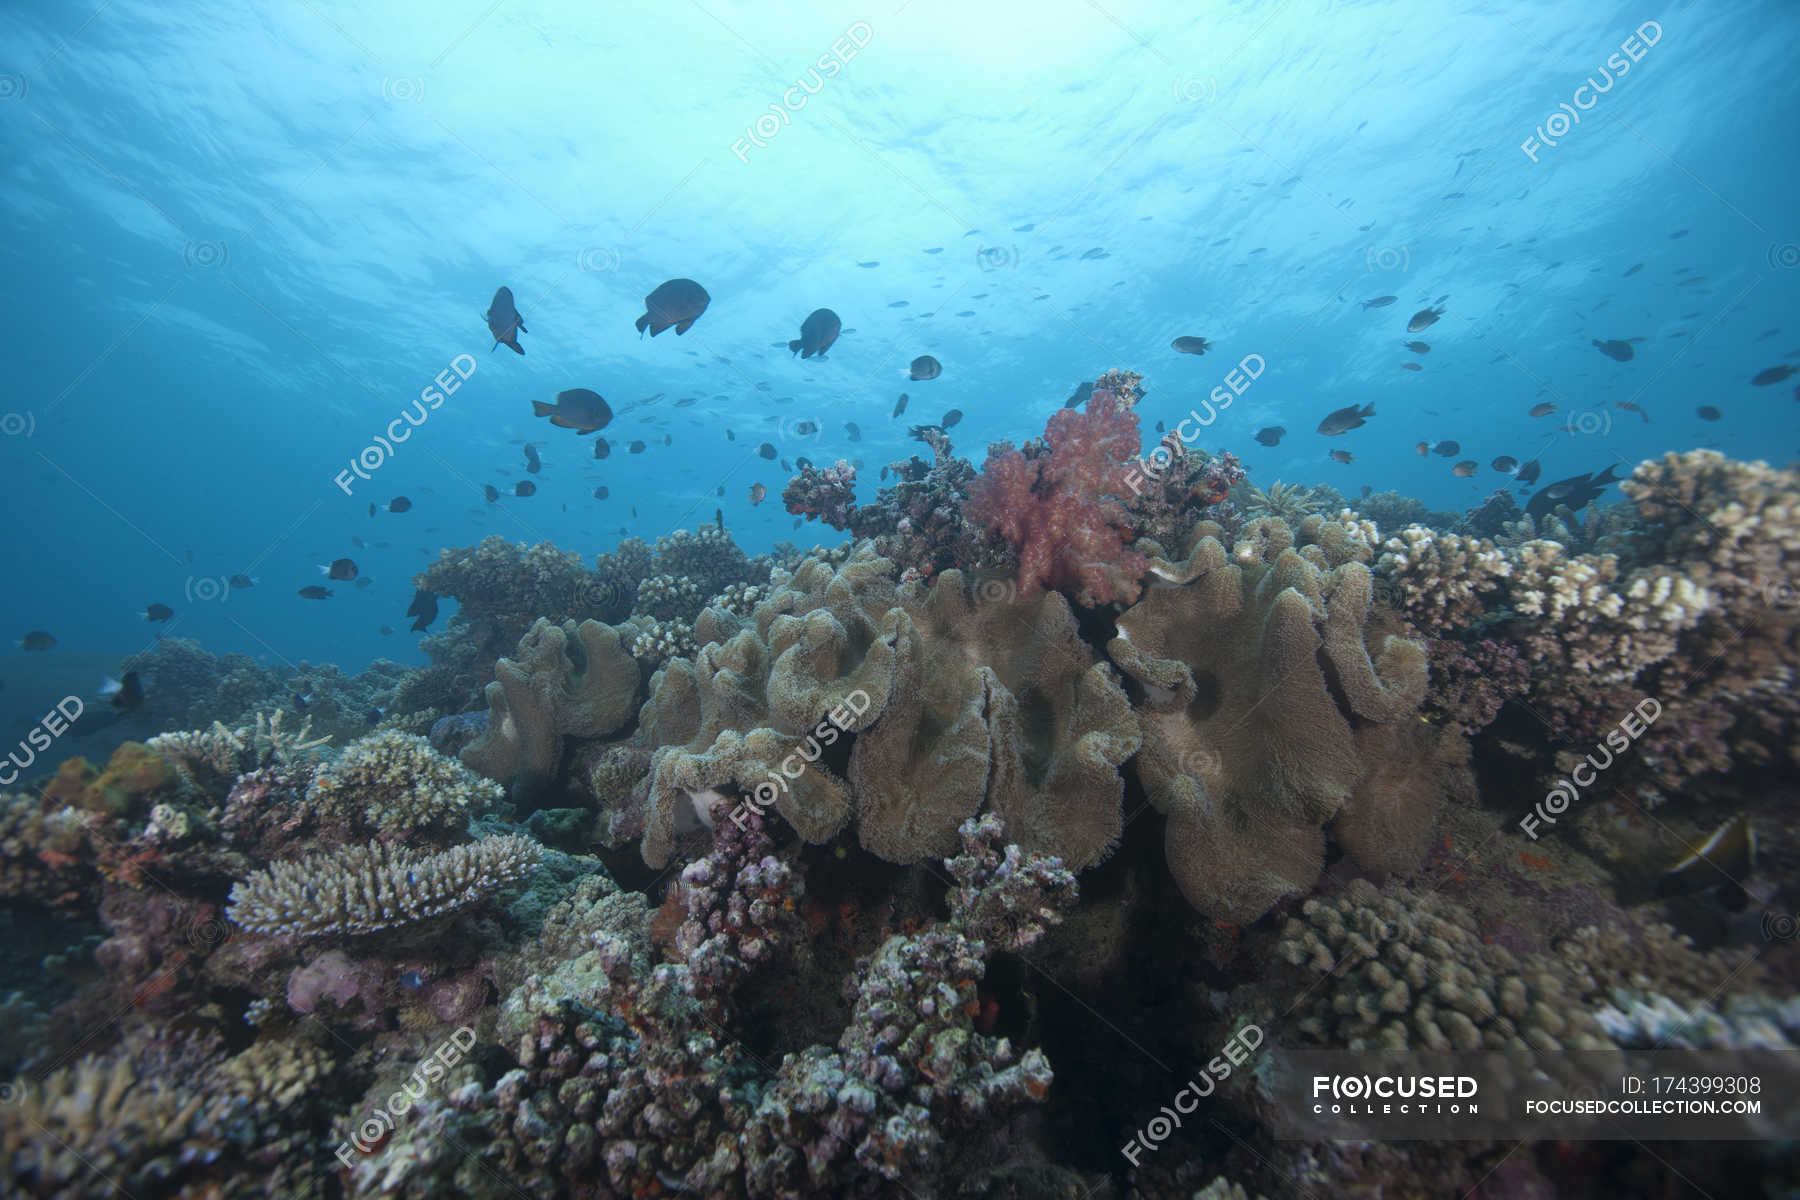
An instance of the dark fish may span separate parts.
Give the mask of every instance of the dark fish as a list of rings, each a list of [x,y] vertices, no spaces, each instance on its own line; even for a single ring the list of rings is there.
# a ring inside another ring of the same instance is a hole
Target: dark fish
[[[1540,402],[1529,410],[1528,415],[1535,418],[1549,415],[1557,410],[1558,406],[1552,402]]]
[[[671,407],[678,409],[691,406],[697,403],[697,397],[684,397],[677,400]]]
[[[500,494],[497,488],[490,484],[483,486],[485,500],[490,503],[496,502]]]
[[[785,472],[791,472],[795,469],[787,460],[783,459],[780,461],[781,469]]]
[[[26,651],[44,651],[56,646],[56,638],[48,632],[40,631],[30,631],[17,643],[20,649]]]
[[[653,338],[673,325],[678,336],[683,335],[707,308],[710,302],[710,296],[703,287],[691,279],[677,278],[662,283],[645,297],[646,313],[635,321],[635,327],[641,334],[648,330]]]
[[[1094,383],[1090,381],[1084,381],[1077,388],[1065,401],[1064,408],[1077,408],[1088,401],[1094,388]]]
[[[253,579],[245,574],[239,573],[231,576],[228,581],[231,588],[238,589],[247,589],[253,587],[255,582]]]
[[[716,486],[715,494],[720,497],[725,496],[725,488],[723,484]]]
[[[1786,364],[1781,364],[1761,371],[1749,381],[1755,386],[1768,386],[1782,381],[1794,375],[1797,368]]]
[[[593,457],[596,459],[604,459],[610,456],[611,450],[610,443],[603,437],[598,437],[594,443],[594,452]]]
[[[1604,340],[1594,339],[1592,344],[1604,354],[1617,361],[1624,362],[1632,360],[1635,353],[1630,341],[1614,339]]]
[[[795,465],[802,471],[813,468],[811,460],[803,456],[796,456]]]
[[[634,505],[631,509],[631,515],[635,518],[637,518],[639,514],[637,509]]]
[[[899,397],[890,417],[897,417],[903,413],[906,407],[908,400],[908,394],[902,393]]]
[[[799,529],[803,522],[802,518],[796,517],[793,523],[793,529]]]
[[[1637,413],[1643,420],[1646,424],[1650,423],[1650,419],[1645,411],[1633,401],[1616,401],[1615,407],[1627,411]]]
[[[915,381],[926,381],[934,379],[940,376],[942,372],[942,367],[938,360],[929,355],[923,355],[914,359],[910,365],[909,378]]]
[[[766,486],[759,481],[750,485],[748,495],[752,506],[759,505],[766,496],[767,490]]]
[[[1667,898],[1705,891],[1724,882],[1736,883],[1746,879],[1755,871],[1757,860],[1757,840],[1748,815],[1739,815],[1690,845],[1659,879],[1656,889],[1659,896]]]
[[[834,343],[841,331],[841,322],[837,314],[828,308],[820,308],[812,312],[801,324],[801,338],[787,342],[789,350],[805,358],[817,356],[823,357]]]
[[[1397,301],[1397,296],[1391,295],[1385,295],[1363,302],[1362,307],[1365,310],[1381,308],[1391,305]]]
[[[778,453],[775,447],[768,442],[764,442],[759,447],[757,453],[766,460],[772,460],[776,459]]]
[[[103,698],[110,698],[112,706],[124,712],[134,711],[142,705],[144,694],[138,673],[132,670],[126,673],[121,680],[114,680],[104,676],[97,694]]]
[[[326,574],[329,579],[336,581],[348,581],[356,579],[358,575],[358,567],[352,559],[346,557],[337,559],[327,566],[320,567],[321,573]]]
[[[377,510],[375,504],[371,502],[368,506],[368,515],[372,518],[375,514]]]
[[[1697,415],[1702,419],[1708,421],[1717,421],[1721,419],[1723,414],[1717,407],[1709,405],[1702,405],[1697,408]]]
[[[361,576],[355,580],[353,586],[360,590],[371,586],[373,581],[369,576]]]
[[[663,439],[664,446],[672,445],[672,435],[666,433]]]
[[[1366,406],[1351,405],[1329,413],[1320,423],[1316,432],[1323,435],[1334,436],[1362,426],[1367,418],[1376,414],[1372,402]]]
[[[801,437],[809,437],[817,433],[819,428],[816,422],[809,420],[802,420],[793,427],[795,435]]]
[[[424,589],[417,589],[414,597],[404,615],[417,618],[411,627],[411,631],[420,632],[427,630],[438,614],[438,599],[435,593]]]
[[[1541,473],[1541,465],[1537,460],[1533,459],[1520,466],[1515,477],[1518,482],[1523,485],[1530,485],[1536,482]]]
[[[1614,466],[1608,466],[1603,472],[1578,475],[1548,485],[1533,496],[1526,506],[1527,514],[1540,520],[1559,505],[1565,505],[1572,511],[1578,511],[1602,494],[1608,485],[1617,482]]]
[[[1254,440],[1263,445],[1270,447],[1277,446],[1286,432],[1285,427],[1275,426],[1259,430],[1254,436]]]
[[[1172,340],[1171,349],[1183,354],[1202,355],[1212,347],[1205,337],[1183,336]]]
[[[721,508],[715,508],[715,524],[721,531],[725,529],[725,525]]]
[[[1426,441],[1419,441],[1415,447],[1415,451],[1420,457],[1428,456],[1430,449],[1430,443]]]
[[[370,709],[364,718],[368,726],[372,726],[377,725],[384,716],[383,710],[378,707]]]
[[[1353,462],[1353,456],[1350,452],[1343,450],[1333,450],[1329,452],[1329,457],[1334,461],[1343,464],[1349,464]]]
[[[1431,348],[1427,343],[1415,340],[1404,343],[1406,348],[1415,353],[1424,354],[1429,352]]]
[[[387,507],[387,511],[391,513],[404,513],[410,510],[413,506],[412,502],[403,495],[392,499]]]
[[[145,617],[147,621],[156,622],[165,622],[172,618],[175,610],[166,605],[158,603],[152,603],[145,609]]]
[[[612,411],[605,400],[591,389],[575,388],[558,392],[554,404],[532,401],[534,416],[549,417],[552,425],[576,430],[579,435],[592,433],[606,426],[612,419]]]
[[[1407,371],[1418,372],[1422,372],[1422,365],[1416,362],[1409,361],[1401,364],[1401,369]]]
[[[519,481],[515,486],[514,491],[514,495],[518,497],[528,497],[534,495],[537,489],[535,484],[530,481]]]
[[[385,636],[391,636],[394,632],[391,626],[384,624],[378,627],[378,634]]]
[[[1453,440],[1442,440],[1432,447],[1433,452],[1444,457],[1453,457],[1461,452],[1460,444]]]
[[[1622,278],[1627,278],[1642,270],[1645,264],[1640,261],[1623,273]]]
[[[1156,422],[1155,428],[1156,432],[1161,433],[1165,432],[1165,424],[1161,419]]]
[[[870,269],[878,267],[880,264],[878,260],[874,261],[860,261],[856,264],[859,268]]]
[[[844,422],[845,433],[849,441],[854,442],[860,442],[861,438],[861,432],[859,426],[854,422]]]
[[[1478,470],[1479,466],[1478,462],[1474,460],[1463,460],[1453,465],[1452,472],[1459,477],[1466,478],[1474,476]]]
[[[1516,471],[1519,465],[1517,460],[1510,456],[1501,455],[1492,460],[1491,468],[1497,472],[1510,473]]]
[[[960,422],[963,416],[962,410],[956,409],[952,409],[947,411],[941,421],[941,426],[946,430],[953,427]]]
[[[331,590],[320,586],[314,585],[298,589],[297,594],[304,598],[315,600],[321,600],[329,597],[333,594]]]
[[[646,448],[646,443],[641,440],[632,440],[628,446],[628,452],[632,454],[638,454],[643,452]]]
[[[593,494],[595,499],[603,500],[607,499],[610,493],[607,486],[601,485],[596,488]]]
[[[503,343],[522,356],[525,352],[517,341],[517,333],[530,332],[523,324],[522,317],[517,311],[510,288],[501,286],[496,292],[484,318],[495,341],[495,348]]]
[[[1420,310],[1411,317],[1407,326],[1406,331],[1410,333],[1420,332],[1434,324],[1443,314],[1445,310],[1441,307],[1435,307]]]

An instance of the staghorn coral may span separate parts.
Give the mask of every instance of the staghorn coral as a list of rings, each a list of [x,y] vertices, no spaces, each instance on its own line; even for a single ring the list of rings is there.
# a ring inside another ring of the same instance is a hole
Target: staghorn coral
[[[385,730],[349,744],[338,757],[317,769],[306,792],[306,800],[332,819],[345,821],[359,829],[376,831],[385,835],[417,831],[458,833],[465,829],[470,812],[503,798],[503,789],[476,775],[459,762],[436,752],[425,738]]]
[[[1392,620],[1373,609],[1370,571],[1355,561],[1325,571],[1287,549],[1271,565],[1230,563],[1220,541],[1203,535],[1191,551],[1181,584],[1161,582],[1120,618],[1108,653],[1144,692],[1138,711],[1145,738],[1137,769],[1151,802],[1168,814],[1167,849],[1170,866],[1190,903],[1214,916],[1240,923],[1256,919],[1284,895],[1311,889],[1324,860],[1323,826],[1335,817],[1350,848],[1374,855],[1383,869],[1396,869],[1421,855],[1442,792],[1466,778],[1466,749],[1427,726],[1411,729],[1426,688],[1425,648],[1391,632]]]
[[[1278,479],[1266,491],[1245,480],[1241,485],[1244,492],[1239,503],[1248,519],[1275,518],[1289,525],[1297,525],[1301,519],[1316,512],[1324,502],[1306,485],[1288,484]]]
[[[521,640],[513,658],[500,660],[485,694],[490,708],[487,728],[460,751],[461,762],[488,777],[518,788],[539,785],[551,778],[562,757],[564,736],[595,738],[614,732],[627,722],[639,696],[640,674],[637,663],[621,645],[617,629],[592,621],[555,623],[540,619]]]
[[[1408,526],[1386,541],[1377,568],[1387,589],[1388,601],[1423,629],[1433,633],[1457,630],[1478,618],[1512,572],[1512,564],[1504,552],[1486,540],[1441,533],[1417,524]]]
[[[369,933],[419,922],[475,903],[530,873],[540,858],[540,848],[526,837],[496,836],[424,856],[402,847],[372,841],[365,847],[348,847],[296,861],[277,863],[232,887],[229,917],[251,932],[307,937]]]
[[[278,707],[270,716],[257,711],[254,725],[230,729],[216,722],[210,730],[161,734],[148,740],[147,747],[183,770],[208,790],[222,781],[227,784],[238,775],[273,762],[289,767],[310,761],[332,740],[330,735],[311,736],[311,717],[304,718],[297,732],[281,728],[286,713]]]

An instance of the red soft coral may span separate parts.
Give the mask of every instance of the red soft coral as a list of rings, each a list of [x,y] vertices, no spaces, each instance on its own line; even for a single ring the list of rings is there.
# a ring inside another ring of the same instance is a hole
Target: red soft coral
[[[1011,542],[1020,560],[1018,584],[1022,591],[1040,584],[1072,591],[1085,606],[1111,602],[1130,603],[1137,598],[1147,559],[1126,547],[1132,520],[1117,498],[1141,446],[1137,414],[1120,406],[1110,391],[1094,390],[1085,412],[1066,408],[1054,413],[1045,430],[1046,451],[1029,458],[1014,448],[990,454],[981,477],[971,483],[969,516]]]

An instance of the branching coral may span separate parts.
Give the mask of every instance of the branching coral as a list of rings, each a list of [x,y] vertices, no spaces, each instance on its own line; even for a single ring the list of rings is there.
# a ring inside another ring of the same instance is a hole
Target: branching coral
[[[424,738],[388,731],[359,739],[314,774],[305,798],[329,817],[346,820],[358,828],[388,834],[412,831],[461,832],[471,812],[502,798],[504,789],[478,776],[458,762],[436,752]]]

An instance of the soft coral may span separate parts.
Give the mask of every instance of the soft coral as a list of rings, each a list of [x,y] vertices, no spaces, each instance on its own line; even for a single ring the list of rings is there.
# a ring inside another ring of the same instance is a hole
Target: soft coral
[[[1031,456],[1010,447],[991,450],[982,476],[971,483],[969,517],[1010,541],[1020,560],[1018,586],[1023,590],[1041,584],[1073,591],[1083,605],[1136,600],[1147,559],[1126,547],[1132,519],[1116,497],[1130,463],[1141,447],[1137,414],[1119,403],[1113,392],[1095,389],[1085,412],[1064,408],[1052,416],[1045,430],[1045,449]]]

